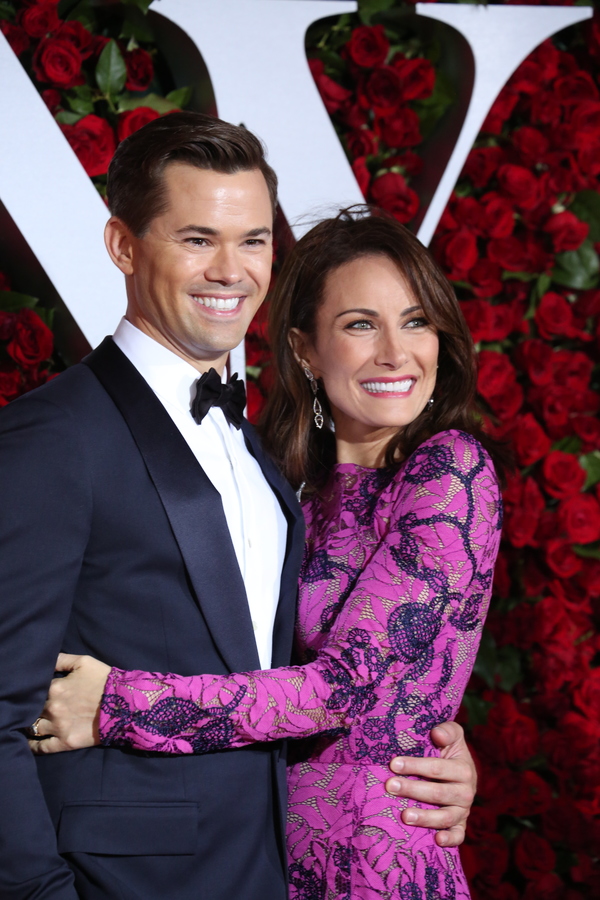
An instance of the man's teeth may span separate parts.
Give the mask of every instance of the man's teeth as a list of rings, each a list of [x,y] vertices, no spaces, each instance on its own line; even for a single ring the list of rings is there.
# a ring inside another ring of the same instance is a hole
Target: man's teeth
[[[209,308],[219,310],[229,311],[236,308],[242,298],[238,297],[224,298],[207,297],[196,295],[192,295],[195,301]]]
[[[409,391],[413,383],[413,379],[406,379],[406,380],[391,382],[370,382],[362,383],[362,387],[369,392],[380,393],[388,392],[401,393]]]

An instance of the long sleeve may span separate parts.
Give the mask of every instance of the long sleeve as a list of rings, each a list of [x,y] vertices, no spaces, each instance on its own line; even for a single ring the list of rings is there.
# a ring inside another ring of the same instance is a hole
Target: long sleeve
[[[312,661],[305,665],[227,676],[204,675],[191,677],[111,670],[99,720],[103,744],[126,744],[141,750],[174,753],[202,753],[264,741],[328,733],[347,733],[361,723],[362,741],[375,747],[387,730],[383,719],[407,717],[416,736],[456,712],[473,664],[489,596],[499,538],[500,508],[499,490],[491,462],[477,441],[459,432],[446,432],[422,444],[397,475],[397,487],[385,516],[386,530],[355,578],[350,591]],[[386,714],[381,716],[381,698],[385,698]]]
[[[26,730],[41,712],[67,625],[89,530],[91,490],[80,463],[84,453],[71,415],[53,404],[30,396],[3,410],[0,421],[0,581],[2,585],[0,628],[0,777],[2,797],[0,820],[0,897],[13,898],[37,897],[41,900],[76,900],[73,875],[57,851],[56,836],[38,778],[36,761],[28,746]]]

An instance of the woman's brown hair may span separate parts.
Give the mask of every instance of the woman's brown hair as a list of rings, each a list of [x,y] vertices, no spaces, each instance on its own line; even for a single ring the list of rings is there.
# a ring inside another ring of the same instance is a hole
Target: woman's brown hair
[[[319,489],[335,461],[335,438],[330,427],[331,415],[323,389],[319,393],[325,415],[325,427],[319,430],[314,427],[310,386],[294,354],[288,338],[291,328],[297,328],[314,342],[317,312],[323,301],[326,281],[341,266],[365,256],[385,256],[395,263],[439,338],[439,365],[433,399],[413,422],[399,430],[387,446],[385,463],[389,466],[397,465],[431,435],[450,429],[458,429],[477,437],[490,453],[500,475],[508,454],[483,433],[475,403],[477,372],[476,354],[472,338],[451,285],[426,249],[411,232],[385,213],[365,207],[352,207],[318,224],[297,242],[284,263],[270,303],[269,328],[274,355],[274,384],[259,426],[265,446],[278,462],[288,480],[296,487],[305,481],[307,490]]]

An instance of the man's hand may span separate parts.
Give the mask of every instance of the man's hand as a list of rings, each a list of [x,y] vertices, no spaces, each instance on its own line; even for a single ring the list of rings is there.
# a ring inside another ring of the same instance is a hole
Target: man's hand
[[[464,732],[459,724],[449,721],[433,729],[431,734],[434,744],[442,749],[440,757],[396,757],[391,761],[390,768],[397,775],[386,782],[386,790],[391,794],[435,805],[441,808],[432,810],[409,807],[402,812],[402,820],[407,824],[439,829],[435,839],[438,845],[444,847],[458,846],[464,841],[466,825],[477,787],[477,775],[474,763],[464,738]],[[419,780],[399,776],[419,776]]]
[[[29,739],[29,745],[33,752],[40,755],[93,746],[100,743],[98,725],[99,709],[110,667],[89,656],[79,656],[60,653],[57,661],[56,671],[69,672],[66,677],[53,679],[43,711],[36,723],[37,738]]]

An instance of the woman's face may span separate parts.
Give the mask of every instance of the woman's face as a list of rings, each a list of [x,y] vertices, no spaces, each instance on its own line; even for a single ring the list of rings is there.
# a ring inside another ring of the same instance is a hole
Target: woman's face
[[[314,344],[304,342],[299,353],[309,364],[314,376],[321,379],[332,410],[338,447],[338,461],[381,466],[386,443],[400,427],[408,425],[419,415],[431,397],[435,386],[439,344],[437,332],[428,324],[418,300],[414,297],[396,265],[386,256],[373,255],[359,258],[331,272],[326,280],[323,302],[317,313]]]

